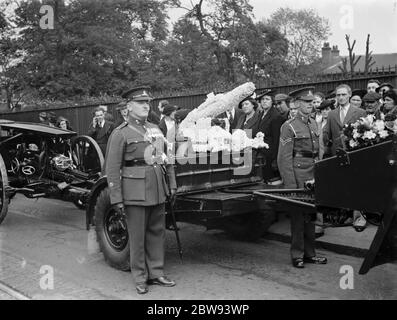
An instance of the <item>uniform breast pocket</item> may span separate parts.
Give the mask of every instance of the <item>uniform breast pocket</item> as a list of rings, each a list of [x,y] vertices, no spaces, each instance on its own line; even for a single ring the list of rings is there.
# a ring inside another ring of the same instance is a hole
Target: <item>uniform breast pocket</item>
[[[146,185],[146,180],[145,167],[129,167],[123,169],[122,178],[122,184],[123,196],[124,200],[131,201],[146,201],[146,191],[145,193]]]
[[[128,153],[134,153],[137,149],[138,145],[138,141],[137,141],[133,139],[128,139],[127,142],[126,146],[126,150],[124,150]]]
[[[296,157],[293,162],[293,167],[296,169],[306,170],[310,170],[313,169],[314,164],[314,160],[310,158]]]

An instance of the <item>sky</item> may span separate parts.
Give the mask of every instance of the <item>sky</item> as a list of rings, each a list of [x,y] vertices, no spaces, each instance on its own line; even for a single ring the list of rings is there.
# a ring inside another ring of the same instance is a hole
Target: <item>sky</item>
[[[367,34],[370,34],[370,49],[374,54],[385,53],[397,53],[397,0],[248,0],[253,8],[253,13],[256,21],[269,18],[271,14],[281,7],[289,7],[293,9],[314,9],[322,17],[328,19],[332,35],[327,39],[331,46],[337,45],[340,50],[340,54],[344,55],[348,54],[345,34],[350,35],[351,42],[356,39],[356,44],[354,52],[357,54],[365,54],[365,50]],[[174,10],[168,13],[172,21],[176,19],[186,11]],[[197,3],[197,0],[181,0],[186,6],[191,7],[190,2]]]

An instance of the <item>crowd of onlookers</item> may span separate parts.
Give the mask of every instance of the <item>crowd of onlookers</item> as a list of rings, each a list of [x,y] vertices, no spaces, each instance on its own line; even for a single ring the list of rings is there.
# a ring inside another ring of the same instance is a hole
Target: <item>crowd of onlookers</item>
[[[265,90],[259,94],[246,98],[234,109],[221,114],[212,120],[213,125],[219,125],[231,132],[236,129],[251,130],[252,138],[259,132],[263,132],[265,141],[270,147],[259,155],[265,159],[263,174],[264,181],[270,184],[277,184],[281,183],[280,177],[277,166],[277,159],[280,136],[280,128],[284,122],[295,117],[297,113],[297,108],[293,97],[288,94],[276,92],[272,90]],[[388,121],[394,121],[397,117],[397,90],[389,83],[381,83],[377,80],[369,80],[365,89],[360,88],[352,90],[349,86],[345,85],[338,86],[339,92],[335,90],[326,93],[313,90],[314,98],[312,104],[313,108],[311,117],[316,121],[318,130],[320,147],[319,154],[319,160],[334,155],[339,141],[335,136],[340,136],[342,124],[334,125],[327,119],[330,111],[339,108],[342,116],[344,110],[352,106],[361,110],[357,116],[372,114],[377,119]],[[114,128],[127,120],[128,112],[126,103],[122,102],[116,108],[120,114],[119,120],[115,123],[112,114],[108,113],[107,106],[100,105],[94,110],[92,122],[89,127],[88,133],[98,144],[104,155],[105,154],[107,142]],[[191,110],[181,108],[170,103],[166,100],[161,100],[157,105],[158,112],[150,111],[148,121],[157,124],[165,137],[175,137],[179,123],[184,119]],[[39,116],[40,122],[67,130],[72,130],[68,119],[56,116],[54,112],[41,112]],[[357,228],[365,228],[365,220],[360,214],[355,218]],[[358,118],[352,117],[343,121],[343,125]],[[333,139],[333,146],[328,142]],[[317,233],[322,233],[321,228]]]

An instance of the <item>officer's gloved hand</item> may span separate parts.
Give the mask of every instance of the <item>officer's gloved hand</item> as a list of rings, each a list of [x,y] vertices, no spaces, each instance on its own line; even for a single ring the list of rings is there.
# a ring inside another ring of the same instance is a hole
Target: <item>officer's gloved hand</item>
[[[311,191],[314,191],[315,185],[315,180],[313,179],[311,180],[307,180],[309,181],[304,182],[304,188]]]
[[[125,208],[123,203],[117,203],[119,204],[115,204],[113,207],[114,210],[120,215],[125,216]]]

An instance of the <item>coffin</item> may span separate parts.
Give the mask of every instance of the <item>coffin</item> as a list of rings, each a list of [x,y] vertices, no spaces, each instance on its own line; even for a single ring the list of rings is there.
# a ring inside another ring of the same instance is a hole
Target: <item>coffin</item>
[[[380,213],[385,212],[390,201],[394,189],[396,189],[393,164],[396,158],[396,141],[390,140],[371,146],[349,152],[341,150],[336,156],[317,162],[315,166],[315,197],[316,205],[330,207],[359,210],[367,212]]]
[[[226,152],[208,153],[199,153],[186,157],[177,157],[175,163],[175,170],[178,189],[178,193],[188,193],[209,190],[213,190],[225,187],[230,187],[258,182],[262,181],[261,163],[257,163],[253,164],[252,159],[255,159],[255,153],[246,153],[246,155]]]

